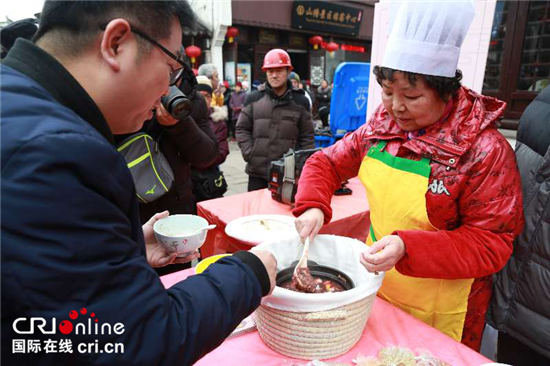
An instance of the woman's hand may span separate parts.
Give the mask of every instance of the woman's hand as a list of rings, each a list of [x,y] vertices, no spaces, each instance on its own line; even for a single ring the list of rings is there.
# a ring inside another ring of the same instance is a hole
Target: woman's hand
[[[179,122],[179,121],[172,116],[164,107],[162,103],[161,103],[157,106],[156,111],[156,118],[159,123],[160,124],[164,126],[172,126]]]
[[[181,263],[186,263],[198,258],[200,254],[196,251],[184,257],[178,257],[178,253],[169,253],[161,243],[157,242],[154,232],[153,226],[155,222],[170,215],[168,211],[166,211],[155,214],[147,223],[142,226],[146,247],[147,259],[151,267],[162,267],[170,264]]]
[[[323,225],[324,221],[324,215],[323,211],[317,208],[312,208],[307,210],[300,216],[295,220],[296,229],[303,243],[308,236],[311,242],[316,236]]]
[[[395,265],[406,253],[405,245],[402,239],[396,235],[389,235],[382,238],[376,242],[361,254],[360,261],[363,266],[370,272],[390,271]]]

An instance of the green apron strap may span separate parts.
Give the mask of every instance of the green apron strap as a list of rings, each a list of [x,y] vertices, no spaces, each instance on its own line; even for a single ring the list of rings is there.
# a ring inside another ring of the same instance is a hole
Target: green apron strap
[[[375,147],[378,151],[382,151],[385,147],[387,144],[387,140],[379,140],[379,141],[375,146]]]
[[[376,237],[374,232],[372,222],[369,230],[371,238],[373,243],[377,241]]]
[[[420,161],[421,163],[429,165],[430,163],[430,159],[425,157],[422,157]]]

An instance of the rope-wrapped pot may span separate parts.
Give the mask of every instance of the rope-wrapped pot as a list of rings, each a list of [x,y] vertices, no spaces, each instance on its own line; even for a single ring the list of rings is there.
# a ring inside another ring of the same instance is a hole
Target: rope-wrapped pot
[[[355,284],[354,288],[343,292],[318,294],[300,293],[277,287],[271,296],[266,297],[255,313],[255,319],[260,336],[265,344],[277,352],[290,357],[310,360],[332,358],[348,352],[359,340],[369,317],[376,294],[382,282],[383,274],[376,276],[367,272],[359,261],[360,253],[366,249],[365,244],[353,239],[328,235],[319,235],[310,245],[309,258],[321,265],[332,267],[345,273]],[[277,259],[279,271],[289,266],[300,257],[303,248],[297,237],[260,244],[257,248],[271,251]]]

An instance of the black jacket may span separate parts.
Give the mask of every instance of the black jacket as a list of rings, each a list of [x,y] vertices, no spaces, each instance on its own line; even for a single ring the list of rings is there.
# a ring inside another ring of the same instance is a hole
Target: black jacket
[[[196,214],[196,204],[193,194],[193,187],[191,177],[191,165],[200,168],[205,168],[212,164],[217,157],[219,152],[218,143],[209,123],[209,109],[203,96],[185,84],[181,88],[191,101],[192,105],[192,111],[190,116],[180,121],[173,126],[161,126],[156,119],[145,122],[140,132],[146,132],[159,142],[160,149],[166,157],[175,175],[175,181],[170,191],[156,201],[149,203],[140,203],[140,215],[142,223],[146,222],[156,213],[169,210],[171,214]],[[122,135],[115,137],[118,143],[129,135]]]
[[[322,88],[320,85],[317,90],[317,99],[319,102],[319,106],[321,106],[330,105],[332,92],[330,86],[326,88]]]
[[[525,217],[525,229],[515,240],[513,254],[505,268],[494,276],[494,291],[487,317],[488,323],[500,331],[505,333],[518,340],[545,357],[550,358],[550,148],[550,87],[542,91],[539,95],[526,109],[520,121],[516,146],[516,156],[522,180],[523,194],[523,206]]]
[[[245,171],[251,176],[267,179],[268,168],[271,162],[280,158],[291,148],[295,150],[304,149],[311,149],[315,147],[314,138],[314,129],[309,102],[305,95],[305,91],[301,89],[293,89],[291,83],[287,80],[287,92],[279,98],[268,84],[262,85],[255,91],[251,92],[247,96],[236,127],[236,137],[244,159],[247,163]]]

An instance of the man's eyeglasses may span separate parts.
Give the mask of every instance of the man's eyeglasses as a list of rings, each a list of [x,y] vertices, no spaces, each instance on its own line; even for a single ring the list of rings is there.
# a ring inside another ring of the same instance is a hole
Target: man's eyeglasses
[[[154,45],[158,47],[167,55],[173,59],[183,67],[173,70],[172,68],[170,75],[170,87],[176,84],[182,76],[185,68],[187,66],[183,60],[179,57],[175,55],[162,45],[144,33],[136,29],[131,28],[131,31]]]

